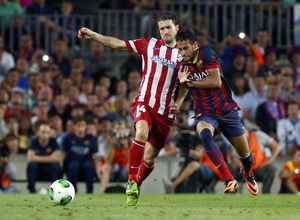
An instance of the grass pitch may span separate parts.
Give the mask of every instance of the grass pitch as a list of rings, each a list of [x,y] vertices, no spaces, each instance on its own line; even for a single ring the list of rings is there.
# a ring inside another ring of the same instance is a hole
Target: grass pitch
[[[74,220],[79,219],[87,220],[98,219],[128,219],[132,220],[136,219],[141,220],[153,219],[158,220],[165,219],[169,220],[178,219],[182,220],[189,219],[203,219],[207,220],[226,219],[252,219],[269,219],[278,219],[282,220],[289,219],[300,219],[300,197],[295,195],[261,195],[256,196],[248,195],[197,194],[142,194],[139,203],[134,207],[127,207],[125,194],[108,194],[104,195],[88,194],[77,194],[74,200],[69,205],[63,206],[55,205],[50,199],[48,195],[28,194],[19,194],[17,195],[0,195],[0,220],[28,219],[33,220],[57,220],[70,219]]]

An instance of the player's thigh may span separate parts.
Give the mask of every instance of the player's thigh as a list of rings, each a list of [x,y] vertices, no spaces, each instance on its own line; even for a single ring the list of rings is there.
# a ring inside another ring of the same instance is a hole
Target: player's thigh
[[[210,129],[214,137],[217,133],[217,132],[219,125],[217,121],[213,118],[209,116],[205,115],[200,115],[195,118],[195,122],[197,133],[200,134],[203,129],[206,128]]]
[[[148,140],[149,132],[149,126],[150,128],[149,124],[152,124],[152,120],[150,123],[151,118],[150,118],[146,120],[141,120],[137,121],[135,125],[136,133],[135,138],[136,140],[146,142]]]
[[[242,135],[235,137],[228,138],[228,139],[232,145],[236,150],[239,156],[244,157],[248,156],[249,154],[249,147],[247,138],[245,134],[242,134]]]
[[[171,127],[174,121],[174,120],[164,116],[159,115],[155,115],[155,120],[153,120],[152,130],[150,132],[149,136],[148,141],[154,148],[161,149],[166,146],[166,143],[169,136],[170,131],[170,127]]]

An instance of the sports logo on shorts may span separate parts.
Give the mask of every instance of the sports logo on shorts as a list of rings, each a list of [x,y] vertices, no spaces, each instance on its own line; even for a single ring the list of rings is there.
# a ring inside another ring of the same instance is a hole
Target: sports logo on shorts
[[[138,105],[137,108],[136,117],[138,118],[141,114],[141,112],[145,113],[146,112],[145,105],[141,105],[143,106]]]

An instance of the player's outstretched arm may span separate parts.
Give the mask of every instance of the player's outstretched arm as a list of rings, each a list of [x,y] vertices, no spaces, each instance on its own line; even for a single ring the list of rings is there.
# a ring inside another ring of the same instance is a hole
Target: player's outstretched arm
[[[217,68],[213,68],[215,69],[207,69],[208,74],[209,72],[210,77],[204,80],[200,81],[192,81],[186,82],[187,87],[190,88],[207,89],[211,89],[220,88],[222,84],[220,73],[220,70]]]
[[[185,98],[188,93],[188,89],[185,84],[181,84],[180,89],[178,96],[175,101],[175,102],[169,105],[170,109],[170,112],[174,114],[178,114],[180,111],[180,107],[182,104]]]
[[[82,27],[78,32],[78,38],[92,39],[105,46],[114,49],[124,50],[128,50],[128,49],[124,40],[121,40],[117,38],[109,36],[106,36],[95,32],[85,27]]]

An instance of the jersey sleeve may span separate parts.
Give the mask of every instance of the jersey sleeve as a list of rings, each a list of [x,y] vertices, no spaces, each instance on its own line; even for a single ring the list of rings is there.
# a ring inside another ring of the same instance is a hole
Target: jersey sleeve
[[[66,136],[63,140],[62,146],[62,150],[66,152],[69,152],[69,136]]]
[[[126,40],[125,42],[129,52],[133,52],[137,53],[141,55],[146,53],[147,51],[147,46],[151,38],[146,38],[148,39],[129,40]]]
[[[202,50],[202,59],[204,63],[205,68],[208,69],[220,68],[219,61],[220,57],[216,54],[212,48],[208,47],[204,47]]]

